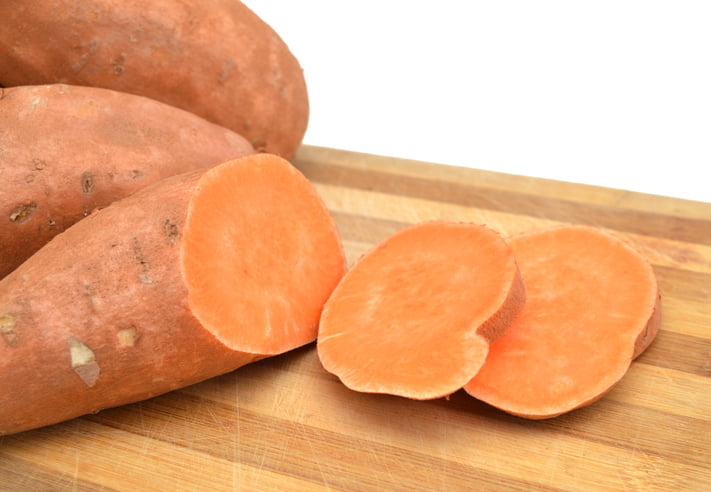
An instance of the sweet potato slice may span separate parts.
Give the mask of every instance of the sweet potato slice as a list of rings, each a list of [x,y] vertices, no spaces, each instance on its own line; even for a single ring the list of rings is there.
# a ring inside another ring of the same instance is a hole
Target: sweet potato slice
[[[553,417],[593,402],[614,386],[625,374],[631,363],[653,340],[659,328],[660,318],[660,297],[653,269],[639,253],[618,238],[599,229],[587,226],[563,226],[524,234],[512,238],[510,242],[521,270],[527,295],[527,302],[521,314],[506,333],[492,345],[486,362],[478,373],[464,388],[468,393],[511,414],[534,419]]]
[[[406,228],[391,236],[363,257],[348,271],[327,302],[322,314],[317,345],[319,357],[325,369],[339,377],[347,387],[362,392],[385,393],[417,399],[430,399],[448,395],[461,388],[478,370],[485,360],[490,343],[500,336],[520,310],[525,298],[520,276],[511,249],[496,232],[483,226],[463,223],[427,222]]]
[[[174,175],[90,215],[58,236],[0,282],[0,435],[43,426],[106,408],[141,400],[224,373],[257,359],[281,353],[315,340],[322,306],[345,270],[345,260],[335,225],[315,189],[294,167],[277,156],[258,154],[223,163],[205,172]]]

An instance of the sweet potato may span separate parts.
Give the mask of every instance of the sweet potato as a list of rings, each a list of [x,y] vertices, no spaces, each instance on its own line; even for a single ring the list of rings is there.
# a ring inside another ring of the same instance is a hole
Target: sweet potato
[[[190,111],[244,136],[258,149],[290,158],[302,140],[308,121],[308,96],[303,72],[297,60],[276,32],[238,0],[154,0],[150,2],[107,0],[22,0],[0,2],[0,84],[5,86],[61,83],[102,87],[146,96]]]
[[[256,359],[284,352],[315,340],[322,306],[345,270],[345,260],[335,225],[314,187],[288,162],[273,155],[257,154],[226,162],[210,169],[170,177],[94,213],[56,237],[0,283],[0,434],[14,433],[154,396],[234,369]]]
[[[500,336],[519,312],[525,300],[525,293],[512,251],[500,235],[487,227],[464,223],[428,222],[406,228],[391,236],[356,262],[329,297],[322,314],[317,345],[319,357],[325,369],[338,376],[345,385],[357,391],[391,394],[416,399],[430,399],[448,395],[458,390],[475,375],[484,362],[490,344]]]
[[[600,229],[586,226],[564,226],[526,233],[512,238],[510,242],[521,270],[528,299],[521,314],[501,338],[492,344],[487,360],[479,372],[464,388],[468,393],[511,414],[534,419],[553,417],[591,403],[601,397],[623,377],[634,358],[644,351],[658,332],[661,314],[659,290],[653,269],[639,253],[615,236]]]
[[[255,151],[242,136],[183,110],[146,98],[104,89],[57,84],[0,89],[0,238],[0,278],[4,277],[54,236],[91,212],[167,176],[208,167]]]

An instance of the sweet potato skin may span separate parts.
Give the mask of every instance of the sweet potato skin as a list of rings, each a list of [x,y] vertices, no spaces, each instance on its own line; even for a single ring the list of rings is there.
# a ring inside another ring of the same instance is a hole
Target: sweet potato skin
[[[286,45],[272,29],[246,6],[237,0],[157,0],[150,2],[126,2],[118,0],[23,0],[19,2],[0,2],[0,86],[33,85],[59,82],[107,88],[146,96],[190,111],[245,136],[256,148],[290,158],[302,140],[308,121],[308,98],[302,68]]]
[[[18,432],[58,422],[106,408],[141,400],[227,372],[256,359],[257,355],[229,350],[204,329],[191,313],[179,266],[180,236],[186,219],[190,190],[196,186],[200,171],[169,178],[91,215],[55,238],[26,262],[0,282],[0,394],[0,435]]]
[[[0,89],[0,180],[0,278],[5,276],[56,235],[91,212],[166,177],[196,169],[204,169],[232,158],[254,153],[252,146],[242,136],[185,111],[144,97],[98,88],[51,84]]]

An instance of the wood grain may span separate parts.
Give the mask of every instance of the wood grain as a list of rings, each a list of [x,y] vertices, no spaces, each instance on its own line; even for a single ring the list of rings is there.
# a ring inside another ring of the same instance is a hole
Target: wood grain
[[[244,367],[218,378],[142,402],[17,435],[0,437],[0,490],[378,490],[711,490],[711,204],[588,186],[306,146],[300,150],[293,162],[318,188],[338,224],[350,262],[397,229],[422,220],[441,219],[483,222],[505,234],[557,223],[587,223],[611,229],[635,245],[651,260],[660,281],[663,313],[661,333],[652,345],[632,366],[625,378],[597,403],[554,419],[533,422],[507,415],[459,392],[446,399],[425,402],[351,392],[320,367],[313,345]]]

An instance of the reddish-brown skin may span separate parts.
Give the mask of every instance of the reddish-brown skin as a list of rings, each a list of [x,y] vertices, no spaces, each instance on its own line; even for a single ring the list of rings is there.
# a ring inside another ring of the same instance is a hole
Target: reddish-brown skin
[[[209,122],[191,113],[144,97],[104,89],[56,84],[0,89],[0,239],[0,278],[4,277],[55,236],[91,212],[168,176],[215,165],[230,159],[253,153],[254,149],[247,140],[232,131]]]
[[[199,172],[169,178],[91,215],[54,239],[0,283],[0,436],[54,423],[106,408],[144,399],[224,373],[255,360],[259,356],[228,350],[200,325],[188,308],[187,291],[180,269],[180,237],[185,223],[190,195],[200,176]],[[81,363],[72,367],[72,349]],[[88,358],[82,346],[92,350]]]
[[[245,136],[258,149],[290,158],[301,143],[308,121],[308,96],[302,68],[287,46],[271,28],[238,0],[155,0],[148,2],[128,2],[121,0],[22,0],[0,2],[0,85],[11,86],[58,82],[101,87],[144,95],[190,111]]]

